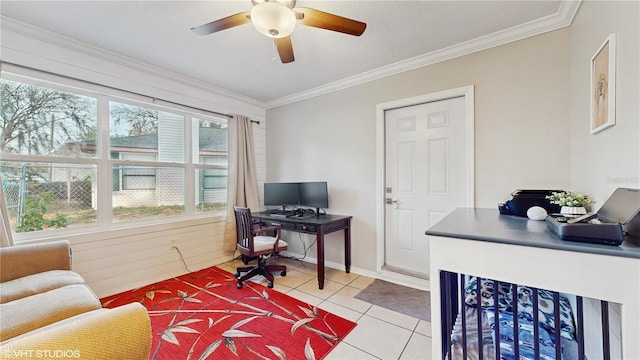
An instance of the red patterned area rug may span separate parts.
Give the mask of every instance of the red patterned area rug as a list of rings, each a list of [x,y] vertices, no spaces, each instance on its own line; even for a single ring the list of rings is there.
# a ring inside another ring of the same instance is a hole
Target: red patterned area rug
[[[235,275],[216,267],[206,269],[101,299],[104,307],[111,308],[136,301],[142,303],[149,311],[153,335],[151,359],[235,359],[322,359],[355,327],[355,323],[258,284],[246,282],[242,289],[237,289]]]

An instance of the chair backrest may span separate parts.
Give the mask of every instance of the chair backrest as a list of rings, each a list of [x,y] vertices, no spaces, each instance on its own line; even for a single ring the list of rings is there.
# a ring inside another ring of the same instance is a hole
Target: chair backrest
[[[251,255],[254,251],[254,243],[252,227],[252,219],[251,212],[249,208],[234,206],[234,210],[236,222],[237,242],[238,250],[245,255]]]

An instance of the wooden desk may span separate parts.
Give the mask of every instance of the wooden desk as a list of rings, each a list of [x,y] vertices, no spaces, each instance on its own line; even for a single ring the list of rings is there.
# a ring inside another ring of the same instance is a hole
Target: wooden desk
[[[317,235],[317,267],[318,283],[319,289],[323,289],[324,285],[324,235],[335,231],[344,230],[345,269],[346,273],[350,272],[351,257],[350,242],[351,238],[350,227],[352,216],[334,215],[317,215],[310,217],[303,218],[295,217],[279,217],[273,216],[268,212],[260,212],[251,214],[253,218],[258,219],[266,226],[272,226],[279,225],[284,230]]]

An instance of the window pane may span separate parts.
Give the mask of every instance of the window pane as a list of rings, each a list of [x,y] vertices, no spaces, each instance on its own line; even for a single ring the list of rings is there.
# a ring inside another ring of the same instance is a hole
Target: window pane
[[[196,178],[196,212],[217,212],[224,213],[226,210],[227,194],[226,190],[227,186],[227,166],[228,162],[226,153],[222,154],[206,156],[200,155],[200,162],[209,165],[215,165],[217,168],[199,168]]]
[[[154,154],[157,161],[168,162],[184,162],[185,154],[184,130],[185,126],[184,116],[180,115],[137,106],[114,102],[110,102],[110,150],[111,154],[122,152],[148,154]]]
[[[18,233],[96,224],[96,167],[89,165],[81,165],[58,163],[33,163],[0,161],[0,174],[12,230]]]
[[[206,189],[226,189],[227,182],[226,171],[224,174],[220,175],[207,175],[208,171],[205,171],[204,181],[203,188]]]
[[[211,119],[207,120],[194,118],[192,122],[193,137],[193,150],[192,154],[194,163],[207,164],[227,165],[227,157],[228,147],[227,138],[228,130],[226,122]]]
[[[122,190],[112,193],[113,221],[118,222],[161,217],[184,214],[185,194],[185,172],[183,168],[138,166],[116,166],[113,167],[113,173],[119,173],[122,177]]]
[[[142,172],[141,169],[129,167],[123,167],[122,184],[122,190],[156,190],[156,178],[154,169],[152,175],[143,175],[139,173],[131,173],[128,171],[137,171]]]
[[[200,168],[197,169],[196,184],[195,188],[196,192],[196,213],[214,212],[223,213],[226,213],[227,194],[227,169],[206,169]]]
[[[4,80],[0,80],[0,148],[0,152],[28,155],[47,155],[65,157],[72,157],[95,158],[96,132],[97,126],[96,99],[70,93],[28,84]]]

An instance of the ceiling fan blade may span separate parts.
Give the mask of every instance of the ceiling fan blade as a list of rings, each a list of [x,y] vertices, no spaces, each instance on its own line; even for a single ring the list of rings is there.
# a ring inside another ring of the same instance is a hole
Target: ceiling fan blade
[[[206,35],[241,25],[245,24],[250,22],[249,12],[244,12],[236,14],[216,20],[206,24],[191,28],[193,32],[199,35]]]
[[[360,36],[366,29],[366,23],[343,17],[333,14],[309,8],[303,8],[294,8],[293,11],[297,13],[298,21],[303,25],[315,27],[347,34],[356,36]],[[299,14],[303,14],[301,19]]]
[[[289,63],[294,61],[294,55],[290,36],[282,38],[274,39],[282,63]]]

